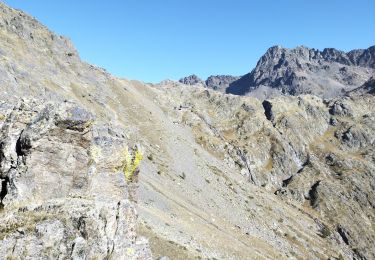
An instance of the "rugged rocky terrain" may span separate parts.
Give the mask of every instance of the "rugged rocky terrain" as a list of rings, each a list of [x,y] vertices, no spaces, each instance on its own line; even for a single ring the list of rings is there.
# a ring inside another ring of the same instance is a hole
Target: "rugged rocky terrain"
[[[95,258],[102,259],[110,257],[117,259],[124,257],[139,259],[151,259],[151,253],[146,240],[138,239],[135,232],[136,226],[136,214],[134,206],[128,199],[127,188],[124,184],[122,171],[114,171],[121,161],[114,158],[122,158],[119,152],[125,144],[123,140],[109,136],[105,130],[93,125],[94,117],[87,111],[74,104],[67,102],[60,104],[38,100],[21,100],[16,103],[2,101],[0,110],[3,117],[0,123],[1,130],[0,154],[2,187],[1,192],[0,234],[1,236],[0,251],[2,258],[35,259],[47,257],[55,259],[67,258],[80,259]]]
[[[168,81],[153,85],[113,77],[104,70],[82,62],[69,40],[54,34],[28,15],[0,4],[0,107],[1,119],[0,162],[2,210],[0,214],[1,255],[18,259],[43,257],[84,259],[98,257],[149,259],[161,257],[165,255],[173,259],[371,259],[375,258],[374,200],[374,174],[375,104],[370,77],[371,67],[365,75],[362,67],[345,65],[349,74],[361,74],[350,89],[360,87],[345,96],[327,99],[311,95],[281,96],[263,101],[252,97],[224,94],[207,88],[206,83],[193,88],[181,83]],[[145,157],[140,168],[138,194],[133,201],[128,198],[130,189],[120,169],[123,147],[141,144]],[[361,66],[372,66],[367,59],[361,59]],[[327,81],[327,89],[337,89]],[[362,57],[360,52],[355,52],[355,57]]]
[[[373,77],[372,77],[367,81],[360,87],[348,92],[349,95],[356,95],[365,94],[367,94],[365,93],[374,95],[375,93],[375,78]]]
[[[196,85],[205,87],[225,93],[226,89],[230,86],[230,84],[240,79],[240,77],[233,76],[227,75],[222,75],[210,76],[204,81],[197,76],[195,75],[190,75],[190,76],[180,79],[179,82],[188,85]]]
[[[189,76],[188,76],[180,79],[179,82],[187,85],[196,85],[205,86],[205,82],[196,75],[194,74]]]
[[[182,90],[173,85],[174,96],[182,95],[179,103],[190,104],[191,110],[184,112],[176,121],[192,127],[196,139],[209,153],[240,171],[246,181],[260,187],[271,194],[275,194],[280,200],[276,206],[271,204],[269,215],[275,208],[285,210],[286,203],[291,203],[318,223],[321,229],[317,233],[328,241],[333,240],[351,249],[355,259],[372,259],[374,253],[368,243],[374,241],[374,184],[373,180],[374,174],[374,97],[370,95],[347,97],[326,101],[314,96],[280,97],[260,102],[254,99],[222,95],[208,90],[196,89],[192,92],[190,88]],[[230,212],[241,212],[240,204],[234,204],[238,207]],[[250,228],[248,221],[244,226],[238,225],[246,231]],[[242,184],[234,192],[241,194],[238,190],[246,186]],[[299,239],[305,235],[299,234],[294,236]],[[283,216],[281,223],[290,217]],[[306,246],[310,246],[315,242],[307,242]],[[253,216],[250,221],[258,219]],[[273,240],[268,236],[269,243]]]
[[[190,85],[202,85],[226,93],[241,95],[247,95],[263,99],[281,95],[289,95],[312,94],[325,98],[331,98],[344,95],[347,92],[359,87],[367,81],[371,76],[375,75],[375,46],[364,49],[353,50],[347,53],[331,48],[327,48],[322,51],[301,46],[294,49],[289,49],[278,46],[274,46],[267,50],[267,52],[261,57],[256,66],[251,72],[241,77],[223,76],[211,76],[204,82],[195,76],[195,80],[187,80],[189,77],[181,79],[179,82]]]
[[[266,98],[281,94],[293,95],[306,94],[313,94],[325,98],[330,98],[340,96],[351,90],[360,86],[372,76],[375,74],[375,45],[365,50],[354,50],[347,53],[331,48],[327,48],[322,51],[301,46],[294,49],[288,49],[276,46],[269,49],[261,58],[258,62],[256,68],[250,73],[244,76],[236,82],[233,82],[225,92],[242,95],[248,94],[260,98]]]

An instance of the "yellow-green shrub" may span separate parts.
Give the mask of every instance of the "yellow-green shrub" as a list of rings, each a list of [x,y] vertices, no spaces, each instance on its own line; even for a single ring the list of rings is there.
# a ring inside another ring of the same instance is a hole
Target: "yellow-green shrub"
[[[143,154],[139,147],[135,147],[137,148],[131,153],[129,151],[128,147],[125,147],[122,153],[123,159],[122,168],[126,181],[130,182],[133,178],[134,174],[136,171],[140,163],[143,158]]]

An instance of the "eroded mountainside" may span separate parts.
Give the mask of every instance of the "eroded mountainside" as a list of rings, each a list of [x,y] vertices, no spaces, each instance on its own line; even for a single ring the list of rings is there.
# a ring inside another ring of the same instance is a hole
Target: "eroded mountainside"
[[[138,235],[147,236],[154,258],[166,255],[173,259],[215,258],[220,259],[328,259],[371,259],[375,258],[374,205],[374,137],[375,120],[374,97],[367,87],[348,96],[327,100],[311,95],[288,97],[282,96],[263,101],[250,97],[227,95],[202,87],[192,88],[184,84],[168,81],[155,85],[115,78],[103,70],[82,62],[69,41],[50,32],[31,17],[0,4],[0,28],[1,146],[2,210],[0,214],[1,254],[21,259],[26,256],[37,257],[48,255],[74,258],[131,256],[142,259],[151,257],[147,242]],[[139,142],[146,156],[141,165],[137,200],[138,226],[134,204],[128,200],[128,188],[121,172],[117,170],[121,162],[121,149]]]
[[[177,102],[190,106],[190,110],[177,113],[175,121],[191,127],[198,143],[213,156],[240,170],[244,180],[268,191],[284,201],[270,208],[281,208],[287,203],[298,204],[301,211],[322,224],[325,239],[340,235],[335,241],[342,241],[352,250],[355,258],[372,259],[374,253],[367,243],[374,241],[374,169],[374,116],[375,108],[373,95],[364,95],[348,97],[326,101],[314,96],[280,97],[261,102],[254,99],[231,96],[223,96],[218,93],[201,89],[178,88],[174,86],[165,93],[174,92],[173,97],[180,96]],[[249,228],[248,223],[243,228]]]

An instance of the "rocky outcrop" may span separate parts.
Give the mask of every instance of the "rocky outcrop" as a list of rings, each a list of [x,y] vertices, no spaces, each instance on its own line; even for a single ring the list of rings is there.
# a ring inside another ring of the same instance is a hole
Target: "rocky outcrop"
[[[375,68],[375,46],[372,46],[367,49],[365,49],[353,50],[347,53],[347,55],[352,64],[358,66],[364,67]]]
[[[198,77],[199,76],[193,74],[193,75],[188,76],[180,79],[179,82],[187,85],[205,85],[204,81]]]
[[[124,140],[107,137],[95,126],[93,114],[72,103],[64,103],[60,105],[51,102],[43,105],[37,100],[24,100],[13,106],[8,103],[2,103],[1,109],[2,119],[1,124],[0,161],[1,195],[0,232],[1,236],[0,251],[3,258],[43,258],[48,257],[59,258],[85,259],[94,257],[103,259],[110,257],[119,259],[125,256],[130,259],[151,259],[151,254],[146,240],[137,238],[135,228],[137,215],[134,206],[127,198],[127,186],[121,171],[116,169],[121,163],[121,156],[118,151],[125,145]]]
[[[294,49],[288,49],[278,46],[274,46],[267,50],[266,54],[261,57],[253,71],[234,82],[226,89],[226,93],[230,93],[240,95],[251,95],[262,99],[281,94],[288,95],[313,94],[325,98],[330,98],[342,95],[351,90],[360,86],[374,74],[375,54],[374,56],[375,45],[365,50],[354,50],[347,53],[331,48],[327,48],[322,51],[301,46]]]
[[[187,85],[196,85],[206,87],[210,89],[216,90],[220,92],[225,93],[225,91],[229,86],[231,83],[239,79],[241,77],[237,77],[228,75],[223,75],[209,76],[205,81],[201,80],[198,76],[194,75],[190,75],[190,76],[180,79],[179,82],[184,84]]]
[[[348,94],[351,95],[355,95],[370,94],[375,95],[375,78],[373,77],[372,77],[367,81],[360,87],[349,92]]]

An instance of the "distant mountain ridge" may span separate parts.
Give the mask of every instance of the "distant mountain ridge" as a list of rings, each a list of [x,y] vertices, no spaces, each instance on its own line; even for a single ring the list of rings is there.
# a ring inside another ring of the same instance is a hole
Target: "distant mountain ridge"
[[[300,46],[293,49],[284,48],[280,46],[273,46],[260,58],[255,68],[249,73],[241,77],[225,76],[211,76],[205,82],[194,75],[181,79],[180,82],[185,84],[192,85],[199,83],[207,87],[231,94],[240,95],[248,95],[257,97],[263,99],[278,95],[288,95],[313,94],[326,98],[330,98],[344,94],[363,85],[371,76],[375,75],[375,45],[365,49],[358,49],[347,52],[345,52],[332,48],[326,48],[322,51],[304,46]],[[197,80],[190,80],[193,78]]]
[[[240,79],[241,78],[240,76],[222,75],[212,75],[208,77],[205,81],[200,78],[197,75],[193,74],[186,77],[180,79],[179,82],[188,85],[199,85],[215,90],[225,93],[226,89],[230,86],[231,83]]]

